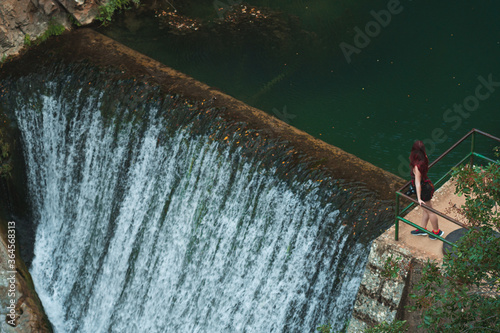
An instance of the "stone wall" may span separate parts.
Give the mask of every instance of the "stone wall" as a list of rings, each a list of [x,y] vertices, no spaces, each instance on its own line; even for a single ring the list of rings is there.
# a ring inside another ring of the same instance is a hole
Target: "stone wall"
[[[409,250],[402,247],[395,246],[386,242],[385,234],[378,238],[373,242],[363,278],[356,299],[352,315],[347,332],[352,333],[362,332],[368,328],[384,322],[390,323],[396,319],[402,320],[405,311],[404,306],[408,294],[410,282],[411,270],[414,266],[415,260]],[[391,277],[383,277],[383,271],[386,271],[384,266],[388,258],[391,258],[391,262],[395,263],[397,274]]]
[[[61,24],[68,29],[72,26],[70,22],[77,22],[81,24],[87,24],[91,23],[98,13],[98,8],[104,0],[0,0],[0,57],[16,54],[22,49],[25,44],[25,39],[33,40],[44,33],[49,26],[49,21],[53,24]]]

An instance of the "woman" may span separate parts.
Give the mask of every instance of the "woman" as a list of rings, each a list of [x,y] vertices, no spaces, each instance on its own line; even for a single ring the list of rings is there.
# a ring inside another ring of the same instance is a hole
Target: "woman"
[[[431,200],[434,190],[432,184],[427,178],[428,166],[429,162],[425,151],[425,147],[423,141],[416,141],[412,147],[410,157],[410,166],[412,179],[415,185],[418,203],[422,206],[424,204],[427,206],[432,208]],[[445,233],[439,229],[438,220],[436,214],[422,208],[422,218],[420,226],[426,229],[429,219],[433,228],[432,233],[442,237]],[[424,236],[428,234],[417,229],[410,232],[413,235],[419,235]],[[428,235],[433,240],[437,239],[432,235]]]

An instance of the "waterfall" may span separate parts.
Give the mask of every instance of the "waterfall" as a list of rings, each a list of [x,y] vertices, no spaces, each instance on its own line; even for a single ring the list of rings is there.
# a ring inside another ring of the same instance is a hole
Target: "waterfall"
[[[219,110],[202,103],[190,103],[177,96],[163,96],[156,88],[129,80],[113,80],[86,65],[55,66],[43,74],[33,74],[5,83],[3,108],[10,109],[21,132],[29,192],[36,228],[33,263],[30,270],[38,292],[55,332],[314,332],[318,325],[330,322],[339,330],[349,318],[367,255],[368,245],[352,235],[363,206],[353,209],[356,198],[344,186],[356,186],[340,180],[322,179],[296,157],[285,143],[264,138],[258,131],[222,119]]]

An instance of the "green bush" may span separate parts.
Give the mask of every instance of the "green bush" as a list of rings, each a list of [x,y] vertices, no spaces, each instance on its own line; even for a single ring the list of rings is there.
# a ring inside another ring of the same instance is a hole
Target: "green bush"
[[[62,24],[57,24],[54,20],[50,20],[48,26],[47,30],[39,37],[37,38],[36,43],[39,44],[47,40],[49,37],[61,35],[66,29]]]
[[[24,37],[24,45],[29,46],[31,46],[31,38],[29,34],[26,34]]]
[[[401,271],[405,269],[404,264],[401,257],[394,257],[391,253],[387,258],[384,264],[384,268],[382,270],[380,274],[381,276],[387,279],[395,279],[399,276]]]
[[[48,26],[44,33],[37,38],[34,42],[35,45],[39,45],[39,44],[44,42],[49,38],[52,36],[57,36],[62,34],[66,29],[62,24],[58,24],[55,20],[51,19],[48,24]],[[33,43],[29,34],[24,35],[24,45],[28,47],[30,47]]]
[[[108,0],[107,2],[99,7],[99,13],[96,19],[106,24],[110,22],[114,13],[118,10],[127,9],[131,8],[132,3],[136,6],[140,5],[140,0]]]

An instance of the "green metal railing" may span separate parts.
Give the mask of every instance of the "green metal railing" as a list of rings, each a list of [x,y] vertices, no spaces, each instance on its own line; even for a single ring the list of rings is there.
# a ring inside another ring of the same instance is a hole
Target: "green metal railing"
[[[476,133],[484,136],[495,141],[500,142],[500,138],[494,136],[476,129],[473,129],[429,165],[429,170],[437,163],[468,138],[471,137],[471,149],[469,153],[434,184],[436,189],[449,178],[453,170],[452,169],[464,163],[468,159],[471,166],[473,165],[475,156],[476,157],[489,162],[497,163],[497,161],[475,152],[475,137]],[[414,223],[404,218],[403,215],[411,209],[414,205],[418,205],[418,201],[404,194],[405,189],[410,185],[411,181],[408,181],[405,185],[396,192],[395,240],[398,241],[399,235],[399,221],[402,221],[430,235],[432,235],[443,242],[453,246],[457,246],[456,245],[441,237],[436,235]],[[463,228],[469,229],[468,227],[462,223],[446,215],[445,214],[425,205],[421,205],[422,208],[432,212],[441,217]],[[400,198],[402,197],[412,202],[400,212]]]

